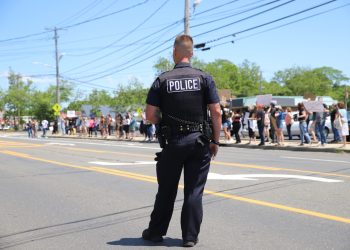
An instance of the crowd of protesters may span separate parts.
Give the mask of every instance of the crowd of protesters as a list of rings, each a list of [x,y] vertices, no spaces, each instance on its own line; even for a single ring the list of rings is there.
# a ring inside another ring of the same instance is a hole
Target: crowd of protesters
[[[133,140],[135,136],[135,132],[137,131],[145,137],[145,141],[155,141],[155,126],[147,122],[144,112],[142,113],[140,117],[137,117],[130,112],[128,112],[125,114],[117,113],[114,118],[109,114],[106,116],[102,115],[98,117],[91,116],[91,117],[60,118],[60,128],[63,135],[75,135],[83,137],[94,137],[109,138],[114,137],[121,140]],[[53,134],[59,133],[54,128]]]
[[[233,137],[236,139],[235,143],[241,143],[241,137],[245,134],[241,131],[248,129],[248,144],[255,142],[258,134],[260,141],[259,146],[263,146],[268,142],[277,146],[284,146],[285,142],[285,138],[283,128],[286,127],[287,135],[287,140],[292,140],[292,133],[291,129],[294,122],[299,121],[299,132],[300,142],[299,146],[314,143],[320,146],[325,146],[326,143],[342,143],[342,147],[346,147],[346,137],[349,133],[347,114],[344,108],[344,103],[340,102],[329,107],[323,103],[323,112],[307,112],[303,103],[299,103],[297,109],[293,112],[291,107],[283,108],[279,105],[272,103],[268,106],[259,105],[253,106],[247,109],[229,109],[222,106],[222,127],[225,139],[225,143],[233,143]],[[326,120],[329,116],[334,139],[328,142],[325,133],[325,128]]]

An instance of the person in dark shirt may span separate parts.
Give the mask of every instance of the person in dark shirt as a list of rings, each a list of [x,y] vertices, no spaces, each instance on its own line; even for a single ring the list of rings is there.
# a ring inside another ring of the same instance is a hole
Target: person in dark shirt
[[[257,106],[257,113],[256,117],[257,121],[257,125],[260,139],[260,143],[257,145],[261,146],[265,145],[265,138],[264,134],[265,124],[264,125],[265,117],[265,113],[263,107],[263,105],[259,104]]]
[[[172,215],[182,169],[184,169],[184,201],[181,216],[181,224],[183,243],[183,247],[193,247],[197,242],[203,215],[202,196],[208,173],[211,159],[217,155],[221,124],[221,116],[219,100],[214,82],[211,76],[201,71],[191,67],[190,60],[193,54],[193,39],[187,35],[181,35],[174,40],[173,58],[176,65],[173,70],[164,73],[157,78],[149,91],[146,102],[146,119],[153,124],[157,124],[160,129],[162,151],[157,157],[157,169],[158,191],[148,228],[143,231],[142,235],[143,239],[154,242],[159,242],[163,240],[162,236],[166,235]],[[210,139],[203,129],[208,116],[207,111],[208,107],[212,118],[213,132]]]

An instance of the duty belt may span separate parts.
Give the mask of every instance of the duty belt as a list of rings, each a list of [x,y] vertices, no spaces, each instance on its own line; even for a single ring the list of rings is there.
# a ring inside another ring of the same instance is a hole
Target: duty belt
[[[171,133],[172,134],[182,134],[194,132],[202,132],[203,130],[203,125],[201,124],[194,125],[184,124],[185,125],[172,126],[170,127]]]

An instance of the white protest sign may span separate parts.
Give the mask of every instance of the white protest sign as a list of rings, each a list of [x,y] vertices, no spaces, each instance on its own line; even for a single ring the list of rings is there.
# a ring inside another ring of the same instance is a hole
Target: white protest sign
[[[76,117],[75,111],[73,110],[67,110],[67,117],[70,118]]]
[[[324,107],[322,103],[323,102],[317,101],[306,101],[308,102],[303,102],[304,106],[307,111],[311,113],[312,112],[324,112]]]
[[[265,95],[257,95],[256,100],[256,104],[260,104],[266,106],[270,105],[272,98],[272,94],[267,94]]]

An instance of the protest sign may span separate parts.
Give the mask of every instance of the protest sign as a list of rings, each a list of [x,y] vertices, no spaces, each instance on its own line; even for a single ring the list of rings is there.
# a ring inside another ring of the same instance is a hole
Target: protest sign
[[[324,107],[322,102],[318,101],[307,101],[303,102],[304,106],[307,111],[311,113],[312,112],[324,112]]]
[[[260,104],[266,106],[270,105],[272,98],[272,94],[267,94],[265,95],[257,95],[256,100],[256,104]]]

